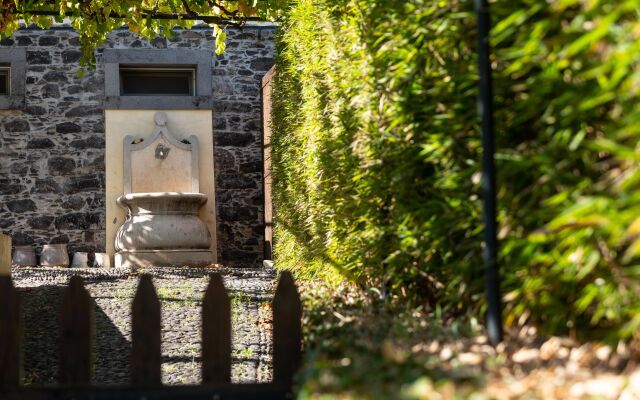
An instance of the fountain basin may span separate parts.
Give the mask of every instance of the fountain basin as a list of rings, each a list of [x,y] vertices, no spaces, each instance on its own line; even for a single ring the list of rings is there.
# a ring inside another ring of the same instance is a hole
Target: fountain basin
[[[206,266],[212,263],[211,244],[211,235],[206,225],[198,216],[198,209],[207,202],[207,195],[200,193],[178,192],[138,192],[121,196],[116,200],[120,206],[127,209],[127,215],[124,224],[117,230],[115,243],[116,251],[116,265],[124,267],[173,266]]]

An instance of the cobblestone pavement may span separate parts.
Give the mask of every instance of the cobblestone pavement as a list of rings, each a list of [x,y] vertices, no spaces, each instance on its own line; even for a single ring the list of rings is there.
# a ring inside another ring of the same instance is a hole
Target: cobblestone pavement
[[[275,271],[266,269],[214,269],[154,268],[143,271],[152,275],[162,310],[162,371],[164,384],[196,384],[200,382],[201,304],[210,273],[216,271],[222,274],[232,303],[232,382],[263,382],[271,380],[271,311],[270,304],[275,286]],[[22,297],[24,342],[23,346],[25,384],[41,385],[55,382],[57,370],[58,326],[58,311],[63,291],[70,277],[75,274],[82,276],[86,287],[95,303],[94,383],[109,384],[128,383],[128,361],[131,338],[130,310],[138,279],[138,274],[114,269],[65,269],[20,267],[13,270],[13,280]]]

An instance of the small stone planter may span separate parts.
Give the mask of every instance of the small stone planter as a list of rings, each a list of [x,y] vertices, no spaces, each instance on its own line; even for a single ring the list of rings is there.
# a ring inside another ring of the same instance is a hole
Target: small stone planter
[[[108,253],[95,253],[95,257],[93,266],[97,268],[111,268],[112,264],[111,263],[111,258]]]
[[[88,268],[88,253],[84,252],[75,252],[73,256],[73,257],[71,265],[72,268]]]
[[[37,260],[35,250],[32,245],[23,245],[21,246],[15,246],[15,248],[12,259],[12,264],[19,266],[37,266]]]
[[[49,244],[43,246],[40,258],[40,265],[48,267],[56,266],[61,267],[69,267],[69,258],[67,248],[67,244]]]

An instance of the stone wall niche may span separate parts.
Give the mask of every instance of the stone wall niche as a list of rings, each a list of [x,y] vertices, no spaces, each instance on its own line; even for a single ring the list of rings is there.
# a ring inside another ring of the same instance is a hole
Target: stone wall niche
[[[134,268],[156,266],[207,266],[215,262],[215,206],[213,180],[213,148],[211,130],[211,111],[191,110],[176,110],[164,112],[149,110],[106,110],[107,155],[105,160],[107,175],[107,251],[115,252],[115,267]]]

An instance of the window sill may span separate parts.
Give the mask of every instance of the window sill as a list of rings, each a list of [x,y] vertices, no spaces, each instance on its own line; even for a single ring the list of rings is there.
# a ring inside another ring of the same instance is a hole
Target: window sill
[[[104,103],[105,109],[157,109],[161,110],[176,109],[212,109],[212,98],[209,96],[107,96]]]

